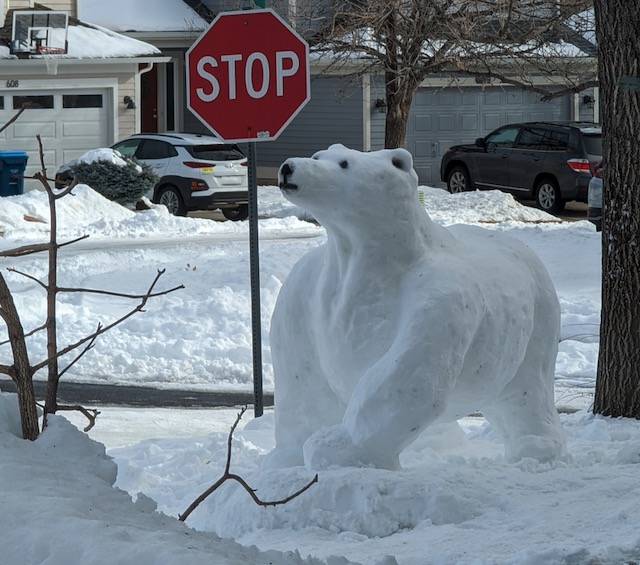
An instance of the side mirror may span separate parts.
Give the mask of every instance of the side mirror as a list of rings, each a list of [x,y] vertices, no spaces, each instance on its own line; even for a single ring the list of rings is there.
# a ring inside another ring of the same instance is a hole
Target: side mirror
[[[482,148],[486,147],[486,143],[484,138],[477,138],[475,141],[475,145]]]

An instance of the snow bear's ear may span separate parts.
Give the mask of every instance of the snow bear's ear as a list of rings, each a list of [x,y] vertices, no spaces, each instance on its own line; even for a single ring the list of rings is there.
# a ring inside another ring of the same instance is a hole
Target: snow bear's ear
[[[411,154],[407,151],[403,149],[396,149],[391,151],[391,159],[393,166],[401,170],[408,172],[412,170],[412,158]]]

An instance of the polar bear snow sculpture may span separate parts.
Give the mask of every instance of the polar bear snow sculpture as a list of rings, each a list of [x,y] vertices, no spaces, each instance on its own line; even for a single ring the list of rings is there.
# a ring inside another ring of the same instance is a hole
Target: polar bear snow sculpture
[[[508,461],[526,457],[548,460],[566,455],[564,436],[554,404],[554,369],[559,337],[559,305],[553,285],[540,260],[521,243],[498,233],[463,225],[447,229],[432,222],[417,199],[417,178],[410,154],[402,149],[362,153],[335,145],[308,158],[289,158],[279,169],[279,184],[285,198],[309,211],[327,230],[327,243],[307,253],[294,267],[281,289],[273,315],[270,336],[275,379],[275,421],[276,447],[266,458],[265,467],[284,467],[305,464],[310,468],[362,465],[398,469],[400,452],[433,422],[459,419],[478,409],[504,438]]]

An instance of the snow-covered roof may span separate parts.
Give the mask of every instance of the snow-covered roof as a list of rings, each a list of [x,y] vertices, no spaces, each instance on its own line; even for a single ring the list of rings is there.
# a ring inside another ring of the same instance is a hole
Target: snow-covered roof
[[[101,26],[87,23],[71,18],[68,27],[67,38],[68,50],[67,54],[58,56],[65,59],[94,59],[127,58],[161,56],[161,51],[153,45],[121,34]],[[6,17],[5,26],[0,29],[0,59],[17,59],[18,57],[10,53],[9,44],[11,33],[12,18]]]
[[[155,32],[170,31],[202,31],[208,26],[207,22],[182,0],[162,0],[161,4],[156,0],[111,0],[107,2],[103,0],[78,0],[78,14],[81,19],[121,32],[130,32],[135,31],[144,32],[151,31]]]

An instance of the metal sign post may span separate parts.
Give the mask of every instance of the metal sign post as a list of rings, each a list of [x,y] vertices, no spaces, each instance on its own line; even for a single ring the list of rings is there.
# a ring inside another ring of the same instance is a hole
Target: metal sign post
[[[263,393],[262,360],[261,315],[260,287],[258,215],[256,142],[249,142],[248,147],[248,187],[250,262],[251,306],[252,322],[252,335],[254,402],[254,417],[260,417],[263,413]]]

